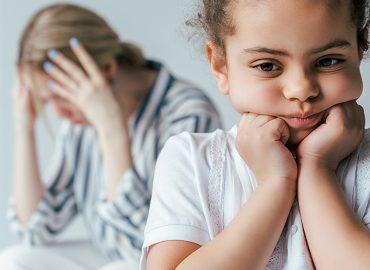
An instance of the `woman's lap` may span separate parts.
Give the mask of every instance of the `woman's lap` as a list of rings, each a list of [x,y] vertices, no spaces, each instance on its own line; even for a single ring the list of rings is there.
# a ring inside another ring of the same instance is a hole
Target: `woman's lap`
[[[0,252],[0,270],[57,270],[61,269],[75,270],[91,270],[96,269],[105,270],[126,269],[130,270],[138,269],[138,266],[133,264],[129,265],[125,262],[111,262],[99,251],[88,242],[84,241],[85,242],[65,242],[56,244],[52,244],[40,247],[29,247],[21,245],[16,245],[8,248]]]

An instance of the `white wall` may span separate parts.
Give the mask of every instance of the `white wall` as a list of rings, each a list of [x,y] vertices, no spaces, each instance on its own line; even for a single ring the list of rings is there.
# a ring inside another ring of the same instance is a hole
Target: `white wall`
[[[193,44],[186,40],[184,21],[192,15],[193,1],[185,0],[162,0],[150,1],[138,0],[134,1],[130,0],[77,0],[69,2],[77,3],[91,8],[106,18],[121,35],[122,39],[133,41],[141,45],[147,56],[161,60],[176,74],[196,83],[205,89],[222,113],[226,129],[238,120],[238,115],[234,113],[226,99],[218,91],[205,63],[203,55],[195,49]],[[0,115],[1,119],[0,146],[1,153],[0,160],[0,248],[16,241],[15,236],[9,232],[5,218],[6,202],[11,189],[13,136],[11,87],[14,76],[14,62],[16,58],[18,40],[24,26],[32,14],[41,7],[57,1],[49,0],[36,0],[32,1],[22,0],[11,1],[0,0]],[[367,118],[370,119],[370,64],[368,60],[362,68],[366,91],[359,101],[367,110]],[[52,142],[43,130],[39,129],[42,144],[39,151],[42,159],[41,164],[44,168],[47,155],[51,153]],[[78,225],[72,233],[78,234]]]

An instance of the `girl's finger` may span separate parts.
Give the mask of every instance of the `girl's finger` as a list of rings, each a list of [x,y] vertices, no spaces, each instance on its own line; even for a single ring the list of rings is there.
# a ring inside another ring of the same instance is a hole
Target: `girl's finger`
[[[244,124],[251,124],[258,115],[253,113],[244,113],[241,118],[241,121],[240,122]]]
[[[70,44],[73,51],[90,78],[95,83],[99,85],[103,84],[105,80],[104,79],[99,68],[94,60],[84,47],[79,41],[79,40],[75,38],[71,38],[70,40]]]
[[[54,49],[50,49],[48,52],[48,57],[55,63],[71,78],[78,84],[85,82],[87,78],[83,70],[74,63],[60,52],[58,52]]]
[[[258,127],[265,125],[267,123],[272,120],[276,118],[277,117],[273,117],[268,115],[258,115],[254,121],[254,124]]]
[[[275,140],[279,140],[284,144],[286,144],[289,139],[290,135],[289,129],[285,121],[279,118],[276,118],[271,120],[264,126],[271,130],[271,134],[273,134]]]
[[[59,82],[59,83],[70,91],[74,91],[77,87],[78,85],[74,80],[69,77],[56,66],[49,62],[45,62],[43,66],[44,66],[44,70],[55,80]]]
[[[49,80],[47,85],[49,89],[55,93],[62,98],[72,103],[75,99],[73,93],[72,93],[53,80]]]

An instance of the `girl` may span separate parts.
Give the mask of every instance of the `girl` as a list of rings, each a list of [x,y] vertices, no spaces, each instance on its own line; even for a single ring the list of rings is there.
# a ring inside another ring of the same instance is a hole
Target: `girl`
[[[220,126],[219,117],[209,99],[197,88],[173,77],[166,68],[159,63],[146,60],[139,49],[132,44],[120,42],[118,36],[100,16],[84,8],[68,4],[59,4],[44,8],[33,17],[24,31],[20,44],[18,63],[19,74],[15,90],[15,124],[16,128],[14,197],[9,216],[12,228],[29,244],[36,245],[49,241],[61,232],[79,212],[82,216],[89,236],[100,251],[86,260],[78,263],[67,256],[36,252],[6,253],[0,260],[1,269],[10,269],[16,264],[19,270],[24,263],[28,269],[42,269],[42,265],[48,269],[96,269],[100,266],[92,263],[106,255],[112,260],[126,261],[131,258],[137,265],[143,238],[143,231],[147,216],[152,186],[152,176],[157,156],[165,141],[171,136],[184,130],[195,132],[211,131]],[[57,148],[52,165],[45,181],[49,185],[43,186],[37,161],[34,125],[44,104],[51,104],[58,115],[64,119],[57,141]],[[53,266],[45,266],[49,260]],[[31,263],[25,257],[31,258]]]
[[[368,48],[368,9],[365,1],[276,0],[272,1],[241,0],[235,1],[203,0],[203,10],[198,17],[208,36],[205,48],[209,64],[221,91],[229,96],[233,107],[242,115],[239,125],[228,131],[217,131],[209,135],[184,133],[169,140],[159,158],[155,174],[153,194],[143,245],[142,269],[314,269],[370,269],[370,180],[369,176],[370,156],[370,133],[364,130],[364,116],[362,108],[356,103],[362,92],[362,82],[359,67],[363,54]]]

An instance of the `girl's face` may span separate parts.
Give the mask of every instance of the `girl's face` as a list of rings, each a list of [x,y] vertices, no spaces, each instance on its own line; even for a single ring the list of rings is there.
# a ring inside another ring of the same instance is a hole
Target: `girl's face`
[[[32,75],[30,71],[25,77],[26,82],[28,85],[32,85],[31,80],[31,76],[33,77],[35,85],[37,86],[37,96],[41,99],[42,104],[50,104],[53,108],[55,112],[58,116],[69,120],[72,124],[87,125],[90,123],[88,121],[79,109],[74,105],[60,97],[54,93],[47,86],[48,80],[51,80],[50,76],[48,76],[45,72],[41,71],[32,71]],[[33,91],[36,91],[34,88]]]
[[[276,0],[272,1],[240,1],[233,9],[232,17],[235,27],[235,33],[225,38],[225,47],[226,59],[215,53],[215,46],[209,45],[207,51],[211,66],[222,92],[229,95],[233,106],[240,113],[252,112],[259,114],[275,116],[284,119],[290,130],[290,143],[297,144],[302,140],[322,122],[328,109],[334,105],[359,98],[362,91],[362,82],[359,67],[361,61],[357,44],[356,29],[352,23],[350,12],[349,1],[335,1],[336,5],[329,8],[328,1],[316,0]]]

